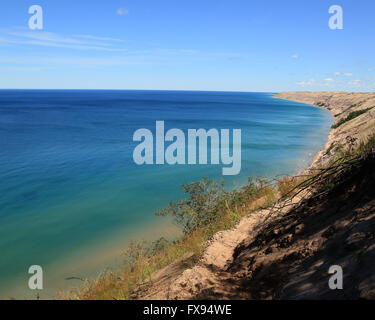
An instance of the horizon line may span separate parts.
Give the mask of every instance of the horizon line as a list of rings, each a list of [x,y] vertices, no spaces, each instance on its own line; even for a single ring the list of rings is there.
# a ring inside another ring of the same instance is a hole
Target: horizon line
[[[313,90],[293,90],[271,91],[255,91],[233,90],[214,90],[192,89],[118,89],[98,88],[100,89],[94,88],[0,88],[0,91],[38,91],[36,90],[43,91],[164,91],[169,92],[167,91],[176,92],[222,92],[245,93],[262,93],[277,94],[283,92],[336,92],[341,93],[339,92],[350,93],[374,93],[374,91],[350,91],[346,90],[342,91],[330,90],[325,91]]]

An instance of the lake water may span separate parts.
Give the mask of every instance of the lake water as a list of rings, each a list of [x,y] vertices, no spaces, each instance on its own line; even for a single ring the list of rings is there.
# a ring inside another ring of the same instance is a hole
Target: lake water
[[[134,164],[132,153],[138,142],[133,142],[133,133],[140,128],[147,128],[154,132],[156,120],[164,120],[166,132],[169,128],[190,129],[242,129],[242,168],[239,175],[225,177],[229,186],[244,184],[249,176],[273,177],[277,175],[292,174],[309,165],[314,155],[324,146],[333,120],[328,111],[308,105],[273,98],[273,93],[257,93],[166,91],[95,91],[37,90],[0,90],[0,298],[23,298],[34,294],[28,288],[28,267],[35,264],[43,267],[45,295],[51,295],[56,289],[78,284],[64,279],[69,276],[92,277],[107,266],[114,266],[121,263],[121,251],[131,239],[147,238],[154,239],[160,235],[171,236],[177,233],[171,222],[154,215],[157,210],[182,197],[181,184],[208,177],[218,181],[222,179],[222,165],[159,165],[139,166]]]

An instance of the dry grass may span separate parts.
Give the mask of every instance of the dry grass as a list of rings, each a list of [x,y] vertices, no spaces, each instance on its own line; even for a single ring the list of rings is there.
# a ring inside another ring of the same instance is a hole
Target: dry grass
[[[217,218],[206,225],[196,227],[177,241],[168,244],[161,249],[155,249],[155,244],[150,244],[143,241],[139,242],[133,242],[126,251],[127,261],[122,268],[115,272],[105,271],[97,278],[93,280],[86,280],[81,287],[72,289],[68,292],[58,292],[57,299],[101,300],[114,300],[133,299],[138,297],[152,283],[151,276],[157,271],[171,264],[177,260],[188,254],[193,254],[192,264],[196,263],[203,253],[206,247],[206,243],[216,232],[229,229],[236,225],[242,217],[246,216],[252,212],[271,205],[276,199],[276,192],[273,187],[267,186],[262,186],[251,195],[246,196],[241,192],[250,192],[245,189],[235,195],[240,197],[238,198],[225,199],[224,206]]]
[[[294,176],[285,176],[277,180],[277,187],[280,193],[281,197],[286,197],[284,196],[289,195],[293,196],[297,191],[296,192],[296,187],[302,183],[303,182],[303,178],[302,177]]]
[[[274,205],[278,199],[295,196],[307,189],[314,188],[316,197],[328,192],[337,184],[338,178],[345,176],[346,171],[356,165],[358,161],[375,153],[375,134],[353,150],[344,152],[332,160],[327,167],[320,169],[309,177],[284,177],[271,184],[261,179],[255,180],[249,178],[249,184],[239,190],[235,190],[229,193],[220,191],[216,194],[216,188],[202,191],[196,191],[198,185],[194,186],[194,197],[198,196],[200,201],[204,195],[210,195],[210,219],[203,217],[204,224],[199,222],[180,239],[172,243],[167,243],[165,239],[152,244],[141,242],[132,243],[126,251],[127,261],[121,269],[115,272],[103,272],[96,280],[86,280],[82,287],[73,289],[68,292],[59,292],[57,299],[107,300],[132,299],[139,297],[151,282],[151,275],[188,254],[193,254],[192,265],[198,261],[205,249],[206,243],[216,232],[232,228],[243,217],[257,210]],[[212,203],[212,194],[221,196]],[[202,201],[201,206],[207,205],[206,201]]]

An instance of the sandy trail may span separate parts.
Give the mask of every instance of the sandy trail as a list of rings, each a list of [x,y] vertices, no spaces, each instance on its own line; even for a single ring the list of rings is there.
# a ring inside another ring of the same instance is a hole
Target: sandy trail
[[[349,297],[375,298],[375,276],[356,262],[353,251],[364,248],[360,258],[369,262],[373,271],[375,264],[375,245],[371,245],[375,236],[375,191],[372,162],[363,168],[363,172],[352,174],[362,176],[342,186],[333,199],[322,199],[321,203],[304,206],[302,212],[297,210],[294,205],[307,198],[307,194],[293,201],[293,205],[280,211],[265,224],[265,219],[271,214],[269,209],[260,210],[245,217],[232,229],[219,232],[213,236],[199,262],[193,268],[186,268],[191,257],[187,256],[153,275],[151,285],[142,299],[281,299],[317,298],[344,298],[330,295],[326,283],[328,264],[338,260],[353,271],[362,272],[367,278],[351,276],[352,281],[356,281],[355,287],[361,286],[362,290],[348,292]],[[346,117],[353,111],[365,109],[375,106],[375,93],[305,92],[284,92],[274,97],[311,104],[328,109],[332,114],[337,122]],[[375,132],[375,108],[331,131],[325,149],[318,153],[310,167],[318,167],[327,163],[341,147],[352,148],[362,140]],[[355,197],[356,203],[347,202]],[[265,226],[263,239],[259,240]],[[358,217],[359,212],[364,216]]]

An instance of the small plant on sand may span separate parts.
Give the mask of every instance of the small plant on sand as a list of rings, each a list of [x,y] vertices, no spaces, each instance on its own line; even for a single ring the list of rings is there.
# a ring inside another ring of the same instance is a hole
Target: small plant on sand
[[[183,236],[179,239],[172,241],[162,238],[150,243],[144,241],[132,242],[124,253],[125,261],[124,266],[116,272],[106,272],[100,275],[97,279],[85,282],[84,286],[71,290],[69,297],[79,299],[131,299],[143,294],[152,282],[152,276],[155,272],[188,255],[190,260],[183,262],[186,268],[196,263],[204,251],[207,242],[216,232],[230,228],[239,222],[242,217],[258,209],[270,206],[276,199],[276,191],[267,180],[260,178],[249,178],[247,185],[227,192],[224,183],[215,183],[206,178],[200,181],[188,184],[183,184],[182,189],[187,193],[188,197],[175,203],[170,203],[168,207],[156,213],[161,216],[171,215],[183,231]],[[60,297],[66,298],[65,294],[61,292]]]
[[[349,121],[354,119],[359,116],[367,112],[375,107],[375,106],[366,109],[354,111],[350,113],[347,117],[342,119],[337,123],[333,125],[332,126],[333,129],[340,127],[340,126]]]
[[[205,178],[203,180],[189,184],[183,184],[182,189],[188,194],[188,198],[174,203],[170,203],[168,207],[163,210],[157,212],[157,216],[172,216],[178,224],[182,227],[185,234],[188,234],[197,228],[217,224],[218,220],[228,215],[236,221],[240,210],[246,208],[246,204],[251,203],[262,196],[268,196],[273,199],[272,188],[268,187],[266,180],[259,178],[255,179],[251,178],[248,180],[248,184],[241,188],[230,191],[226,191],[224,187],[224,183],[214,183],[209,179]]]
[[[175,203],[171,202],[167,208],[156,213],[159,216],[164,216],[171,215],[179,225],[183,227],[184,234],[187,234],[198,227],[207,225],[213,222],[222,212],[222,210],[225,206],[225,202],[228,198],[230,193],[225,191],[224,187],[224,183],[220,184],[214,183],[206,178],[200,181],[188,184],[184,183],[181,188],[190,196],[187,198]]]

